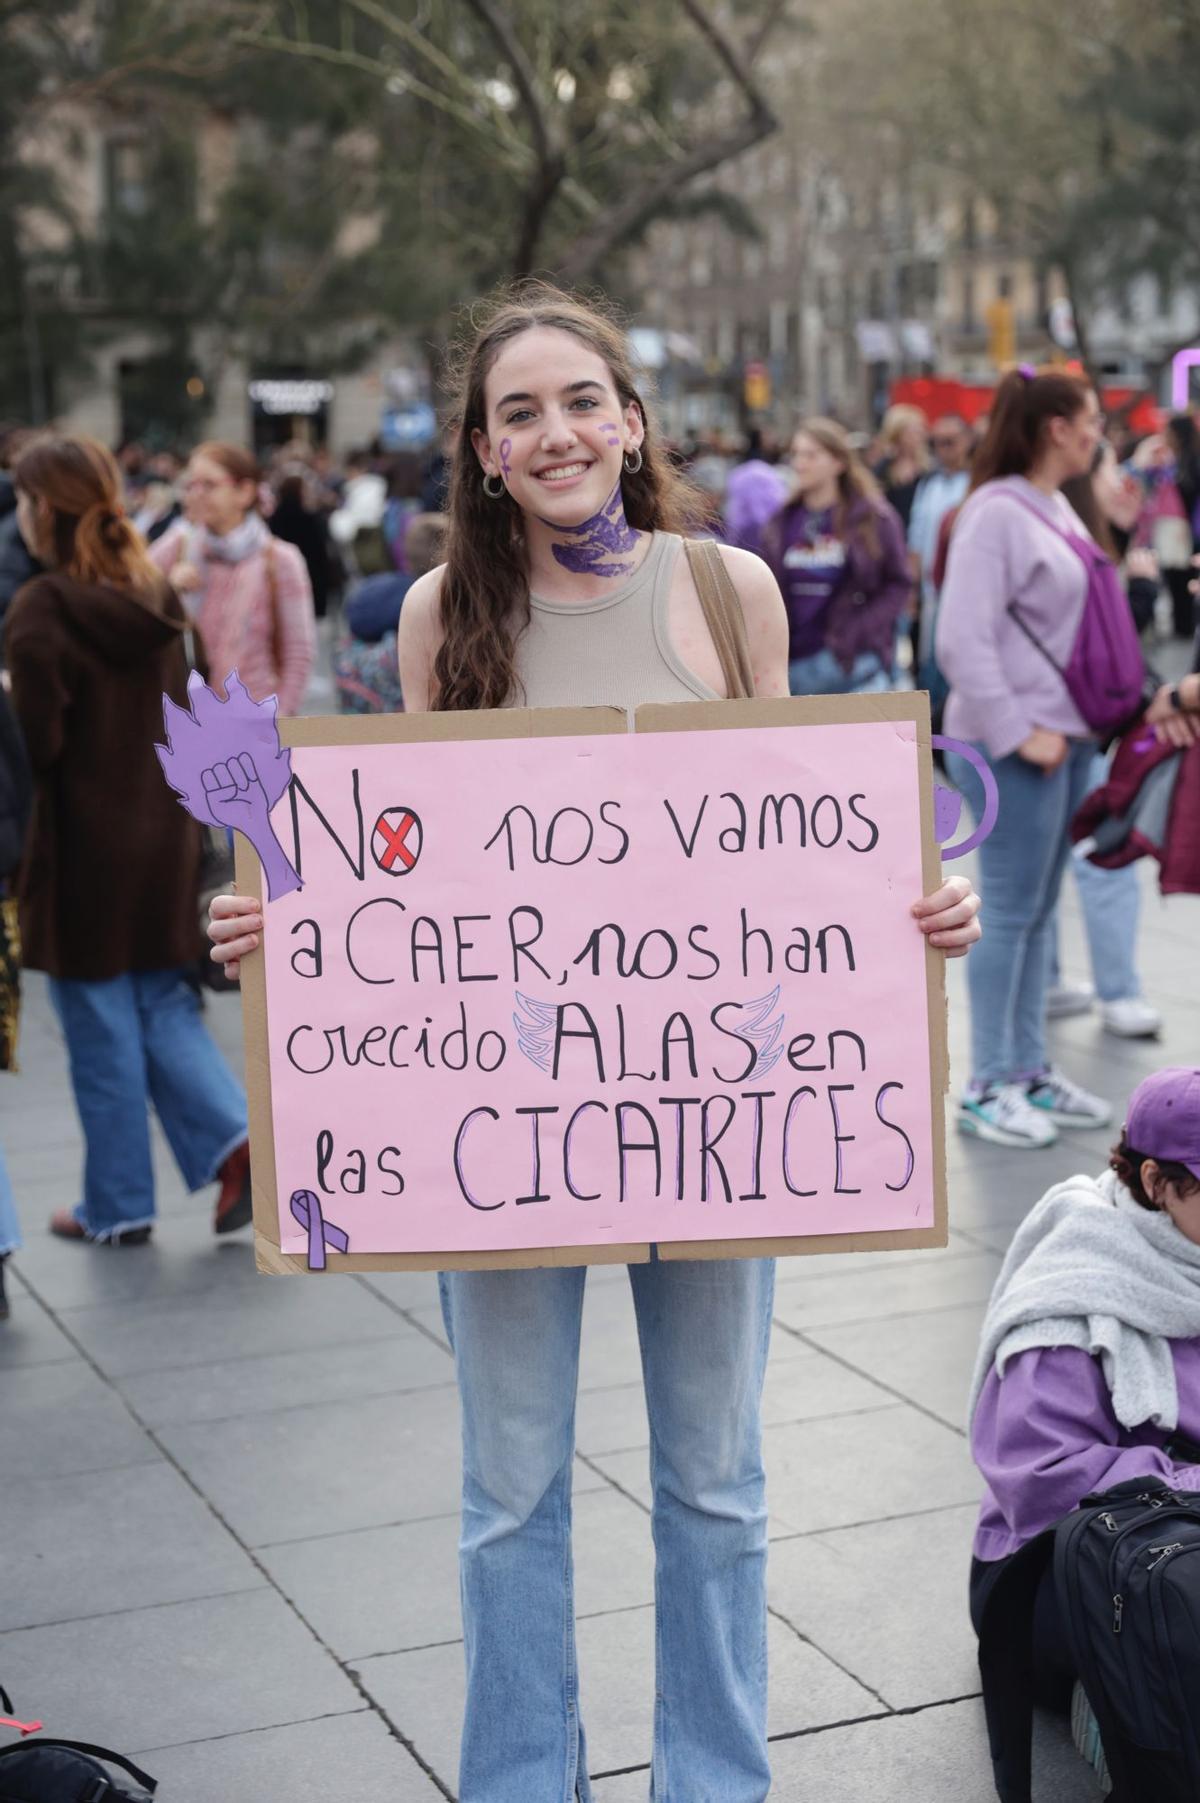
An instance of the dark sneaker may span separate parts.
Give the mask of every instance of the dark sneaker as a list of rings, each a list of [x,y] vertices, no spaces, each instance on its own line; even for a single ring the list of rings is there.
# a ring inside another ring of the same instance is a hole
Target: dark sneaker
[[[224,1161],[218,1173],[221,1185],[214,1216],[214,1232],[218,1235],[228,1234],[248,1225],[252,1219],[252,1195],[249,1145],[247,1140]]]

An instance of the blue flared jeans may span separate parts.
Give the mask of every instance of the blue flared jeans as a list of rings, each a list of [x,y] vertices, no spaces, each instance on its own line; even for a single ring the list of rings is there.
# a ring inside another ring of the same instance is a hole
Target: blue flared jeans
[[[104,1241],[117,1232],[151,1224],[156,1214],[148,1110],[152,1103],[189,1191],[213,1182],[223,1161],[248,1137],[245,1094],[203,1024],[198,997],[180,970],[132,971],[104,981],[50,979],[50,992],[66,1041],[75,1100],[86,1140],[83,1193],[75,1213],[90,1237]]]
[[[775,1266],[770,1260],[659,1261],[629,1266],[649,1416],[656,1610],[654,1742],[650,1794],[655,1803],[762,1803],[770,1784],[766,1737],[766,1508],[759,1406],[769,1341]],[[575,1651],[571,1535],[571,1477],[585,1266],[442,1274],[442,1312],[456,1360],[463,1419],[463,1508],[460,1561],[467,1688],[458,1795],[468,1803],[591,1803]]]
[[[1015,754],[990,761],[1000,797],[996,827],[979,849],[979,889],[985,905],[986,931],[966,962],[971,1018],[972,1080],[982,1088],[1030,1079],[1047,1069],[1046,1008],[1051,969],[1055,910],[1070,849],[1068,825],[1090,787],[1095,745],[1090,741],[1072,741],[1065,763],[1049,774]],[[980,783],[972,767],[956,753],[946,753],[947,773],[978,812]]]

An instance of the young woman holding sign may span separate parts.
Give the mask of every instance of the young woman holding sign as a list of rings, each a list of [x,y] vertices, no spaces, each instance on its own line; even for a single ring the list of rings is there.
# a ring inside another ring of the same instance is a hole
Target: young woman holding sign
[[[688,701],[725,696],[724,670],[682,547],[690,496],[656,441],[621,332],[601,313],[540,285],[494,308],[464,360],[450,491],[448,562],[413,585],[401,616],[398,657],[408,710]],[[591,1796],[578,1702],[570,1560],[570,1490],[584,1267],[443,1273],[440,1291],[463,1399],[464,1495],[461,1552],[467,1692],[459,1793],[462,1803],[539,1803]],[[767,1795],[765,1554],[766,1518],[758,1409],[771,1319],[773,1264],[768,1260],[658,1262],[630,1266],[651,1427],[657,1584],[657,1703],[654,1758],[656,1796],[756,1803]],[[721,554],[742,603],[756,695],[787,695],[787,621],[778,587],[755,555],[728,549]],[[949,955],[961,955],[979,935],[977,895],[960,877],[913,907],[916,927]],[[264,924],[258,900],[224,895],[213,903],[214,958],[227,964],[257,949]]]

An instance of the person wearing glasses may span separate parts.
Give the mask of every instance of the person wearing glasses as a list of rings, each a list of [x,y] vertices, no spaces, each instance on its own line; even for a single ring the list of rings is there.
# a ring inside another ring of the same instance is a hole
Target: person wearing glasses
[[[148,548],[150,558],[169,580],[200,630],[208,657],[212,687],[221,691],[234,669],[256,702],[277,694],[281,716],[298,712],[315,658],[316,642],[313,594],[307,567],[297,546],[273,537],[259,509],[260,470],[253,453],[237,445],[206,441],[193,451],[184,477],[185,519]]]

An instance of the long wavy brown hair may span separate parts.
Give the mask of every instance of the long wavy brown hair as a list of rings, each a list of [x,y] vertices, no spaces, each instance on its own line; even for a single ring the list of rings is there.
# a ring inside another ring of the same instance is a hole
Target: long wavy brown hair
[[[102,583],[151,595],[163,590],[163,578],[149,558],[143,540],[126,513],[121,494],[121,476],[114,458],[104,445],[89,437],[46,433],[33,438],[20,453],[11,472],[16,489],[45,504],[51,516],[33,549],[43,563],[85,582]]]
[[[451,422],[455,435],[449,484],[446,559],[439,595],[443,638],[435,659],[432,710],[495,708],[509,704],[519,687],[515,667],[516,641],[530,618],[528,565],[521,510],[506,492],[494,501],[483,494],[482,470],[471,441],[474,431],[488,432],[484,381],[502,350],[523,333],[541,326],[569,332],[605,361],[623,409],[634,403],[645,424],[641,469],[635,475],[623,470],[621,485],[626,518],[636,530],[688,532],[703,519],[702,499],[666,456],[654,421],[638,388],[630,352],[619,320],[604,306],[537,280],[500,291],[468,314],[473,336],[463,341],[450,371],[454,397]]]
[[[854,445],[846,428],[836,421],[820,415],[801,419],[795,428],[793,439],[803,432],[842,464],[837,478],[838,500],[833,517],[833,535],[844,541],[848,535],[848,520],[857,503],[866,503],[868,509],[856,525],[873,559],[881,555],[881,547],[877,525],[877,513],[883,499],[881,487]]]

